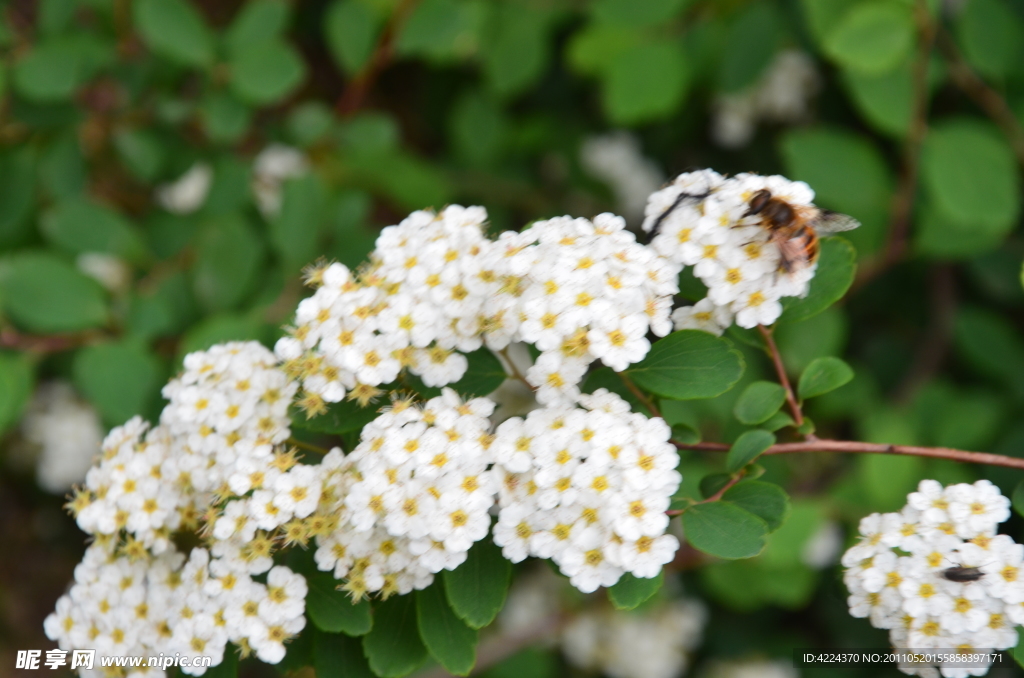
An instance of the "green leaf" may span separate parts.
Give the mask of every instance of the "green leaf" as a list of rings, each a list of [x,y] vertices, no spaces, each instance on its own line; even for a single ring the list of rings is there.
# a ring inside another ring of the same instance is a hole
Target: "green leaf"
[[[823,47],[826,53],[841,66],[856,71],[872,74],[882,73],[894,69],[910,51],[915,38],[915,26],[911,5],[881,0],[867,0],[857,4],[845,14],[839,22],[826,36]]]
[[[795,423],[791,416],[787,413],[783,411],[779,411],[760,425],[762,429],[773,432],[785,427],[794,425]]]
[[[1024,668],[1024,635],[1019,637],[1018,644],[1009,651],[1018,665]]]
[[[105,293],[97,283],[54,255],[36,251],[29,251],[10,256],[0,267],[0,298],[10,319],[25,330],[41,333],[71,332],[101,326],[107,322],[108,316]]]
[[[419,634],[432,656],[450,672],[456,675],[468,675],[476,661],[476,647],[478,640],[478,631],[468,626],[454,614],[445,596],[443,578],[437,578],[434,584],[423,590],[416,591],[416,605]]]
[[[734,405],[733,413],[742,424],[753,425],[765,422],[776,413],[785,401],[786,397],[785,389],[777,383],[765,381],[756,381],[747,386]]]
[[[455,105],[450,116],[450,136],[454,147],[460,156],[473,165],[492,165],[504,148],[509,126],[500,107],[490,98],[471,90],[461,97]]]
[[[490,9],[481,3],[459,2],[455,0],[425,0],[418,3],[403,26],[395,45],[396,52],[403,56],[422,56],[441,63],[472,54],[479,48],[481,31],[485,10]]]
[[[466,354],[468,365],[465,375],[457,382],[448,386],[466,397],[475,396],[479,397],[488,395],[498,388],[507,378],[505,371],[497,357],[488,348],[482,348]]]
[[[237,307],[252,289],[263,266],[264,248],[258,237],[246,219],[238,214],[229,214],[222,217],[211,219],[204,223],[196,244],[197,256],[193,271],[193,287],[197,298],[206,309],[216,310]]]
[[[643,39],[642,33],[618,22],[613,24],[592,23],[573,33],[567,46],[566,58],[570,67],[581,75],[594,76],[604,73],[619,56],[639,44]]]
[[[913,111],[913,63],[909,59],[896,68],[881,74],[868,74],[851,71],[844,71],[841,76],[853,100],[863,117],[879,131],[895,137],[904,137],[909,130]]]
[[[724,50],[719,67],[718,86],[723,92],[733,92],[752,85],[764,71],[774,56],[780,37],[780,19],[772,3],[762,2],[749,3],[730,28],[726,42],[731,48]]]
[[[161,171],[165,158],[165,152],[157,137],[153,133],[139,129],[122,129],[114,135],[114,145],[120,157],[129,171],[138,178],[146,182],[154,181]]]
[[[381,678],[400,678],[419,668],[427,658],[428,653],[420,639],[417,626],[416,597],[408,595],[392,596],[381,603],[375,608],[373,629],[363,639],[363,649],[373,673]]]
[[[815,204],[852,216],[861,222],[861,227],[847,235],[861,252],[873,252],[882,246],[887,229],[894,182],[885,160],[879,150],[867,137],[839,128],[815,128],[789,131],[782,138],[780,149],[786,162],[787,176],[806,182],[815,188]]]
[[[156,54],[185,66],[202,67],[212,65],[214,57],[214,45],[212,33],[195,7],[185,0],[140,0],[133,4],[135,23],[145,44]]]
[[[630,610],[634,609],[654,596],[661,588],[664,582],[664,572],[660,570],[656,577],[650,578],[640,578],[630,573],[625,573],[618,582],[608,589],[609,599],[615,608],[621,610]]]
[[[75,386],[97,409],[108,424],[119,424],[138,414],[145,415],[156,401],[164,374],[160,360],[140,342],[125,340],[120,342],[97,344],[83,348],[74,356],[73,373]]]
[[[241,100],[254,105],[267,105],[276,103],[293,93],[302,83],[306,76],[306,65],[293,46],[281,40],[271,40],[262,43],[248,45],[236,52],[229,63],[231,74],[230,85],[233,91]]]
[[[731,474],[727,473],[714,473],[702,477],[699,482],[699,489],[702,498],[707,499],[713,496],[730,482],[732,478]]]
[[[487,537],[472,546],[465,562],[453,571],[444,571],[445,589],[448,600],[455,614],[473,628],[479,629],[491,623],[503,606],[507,595],[511,573],[511,563],[502,556],[501,549]]]
[[[0,351],[0,435],[19,420],[32,394],[34,377],[32,365],[26,354]]]
[[[689,424],[681,423],[672,424],[671,431],[672,440],[685,444],[694,444],[700,442],[702,438],[700,431]]]
[[[326,42],[337,65],[350,75],[358,73],[364,66],[371,55],[376,42],[379,28],[379,20],[366,4],[357,0],[335,0],[327,10],[323,25]]]
[[[997,230],[1002,230],[1015,223],[1020,211],[1019,182],[1015,160],[1005,140],[986,124],[971,119],[955,119],[932,125],[924,143],[921,159],[922,180],[937,208],[948,220],[968,225],[987,225]]]
[[[322,102],[318,101],[310,101],[295,106],[288,115],[286,125],[290,137],[300,146],[307,147],[320,140],[330,132],[334,122],[334,114],[331,108]]]
[[[692,0],[646,0],[642,3],[638,3],[631,0],[597,0],[591,7],[590,11],[598,21],[607,24],[638,26],[652,26],[667,22],[692,3]]]
[[[682,400],[691,399],[712,398],[728,390],[738,381],[744,370],[743,356],[726,340],[698,330],[679,330],[655,342],[645,359],[627,369],[625,373],[639,386],[662,397]]]
[[[294,426],[310,431],[333,434],[341,434],[359,430],[378,416],[378,406],[363,408],[353,401],[343,401],[339,403],[330,403],[325,414],[307,420],[304,415],[298,415],[293,422]]]
[[[32,214],[36,195],[36,169],[32,149],[24,146],[18,150],[0,155],[0,174],[6,178],[0,185],[0,247],[19,241],[23,236],[29,223],[28,217]]]
[[[811,281],[808,294],[805,298],[788,297],[782,298],[783,313],[779,323],[795,322],[810,318],[820,313],[842,298],[853,282],[856,268],[854,247],[847,241],[837,236],[821,240],[821,251],[815,276]]]
[[[809,31],[819,45],[823,44],[830,31],[837,25],[847,11],[855,4],[857,0],[801,0],[804,17]]]
[[[229,27],[224,37],[224,44],[229,54],[238,52],[253,44],[261,44],[279,37],[286,28],[289,17],[289,5],[282,0],[250,0],[238,13]]]
[[[822,357],[812,361],[800,376],[798,387],[799,397],[804,400],[830,392],[850,382],[854,376],[853,370],[843,360],[833,357]]]
[[[357,638],[353,638],[342,634],[329,634],[318,630],[314,635],[313,665],[317,678],[374,678],[363,652],[361,641]]]
[[[85,199],[73,198],[59,203],[43,215],[40,223],[42,232],[50,242],[72,253],[97,252],[111,253],[130,261],[138,261],[144,257],[146,249],[141,237],[135,227],[114,210]]]
[[[27,99],[37,102],[52,102],[70,99],[72,95],[83,79],[82,66],[74,43],[64,38],[54,38],[42,42],[34,46],[15,63],[13,71],[13,83],[16,90]]]
[[[665,117],[677,110],[684,97],[690,81],[690,70],[680,45],[672,41],[655,39],[645,41],[619,54],[609,65],[605,73],[602,99],[605,111],[610,121],[620,125],[635,125]]]
[[[232,644],[228,644],[224,649],[222,662],[216,666],[208,668],[203,675],[209,678],[236,678],[238,674],[238,656],[236,647]]]
[[[1000,0],[971,0],[963,9],[958,18],[958,34],[964,55],[973,68],[987,78],[1001,80],[1007,77],[1020,66],[1021,46],[1024,42],[1024,25],[1018,15],[1007,2]]]
[[[785,520],[790,508],[789,498],[785,491],[780,486],[773,483],[754,480],[749,480],[738,483],[724,493],[722,499],[737,505],[764,520],[768,527],[770,532],[777,530]]]
[[[349,636],[360,636],[370,632],[372,625],[372,621],[369,601],[365,599],[355,604],[347,593],[337,589],[340,582],[329,572],[314,571],[304,573],[308,586],[306,601],[306,610],[310,620],[320,630],[333,633],[343,633]]]
[[[686,539],[693,547],[710,555],[725,559],[749,558],[758,554],[763,550],[769,530],[766,521],[733,503],[720,501],[711,503],[694,505],[681,514]]]
[[[251,110],[231,94],[224,92],[211,92],[202,102],[200,106],[200,118],[205,132],[211,141],[222,143],[229,143],[234,142],[241,138],[248,129],[252,116]]]
[[[756,429],[742,433],[729,449],[726,459],[726,468],[731,472],[738,471],[761,455],[766,450],[777,441],[775,435],[765,430]]]
[[[548,29],[552,13],[534,8],[532,4],[512,3],[507,2],[494,5],[490,34],[481,46],[484,71],[490,90],[500,96],[508,96],[521,91],[533,83],[543,74],[549,58]]]
[[[281,256],[285,271],[291,276],[297,276],[304,265],[316,258],[319,240],[325,222],[326,190],[317,176],[311,172],[302,176],[290,179],[283,183],[281,210],[277,217],[270,220],[270,241]]]
[[[1022,480],[1015,488],[1012,495],[1012,506],[1019,515],[1024,516],[1024,480]]]

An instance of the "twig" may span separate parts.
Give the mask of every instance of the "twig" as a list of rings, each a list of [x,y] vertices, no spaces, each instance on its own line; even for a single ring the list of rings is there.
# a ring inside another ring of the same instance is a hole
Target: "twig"
[[[1024,164],[1024,131],[1006,100],[975,73],[965,61],[951,36],[942,31],[939,36],[939,47],[945,58],[951,81],[980,107],[1002,130],[1008,139],[1019,163]]]
[[[35,353],[53,353],[72,349],[93,343],[105,336],[103,332],[92,330],[67,334],[45,335],[33,335],[23,334],[10,327],[5,327],[0,330],[0,348],[18,350]]]
[[[902,168],[892,205],[886,248],[881,256],[861,267],[854,284],[855,290],[903,259],[907,255],[909,233],[918,180],[921,148],[928,129],[927,119],[928,107],[928,68],[937,29],[932,20],[925,0],[916,0],[915,11],[920,36],[917,55],[913,67],[913,108],[909,127],[902,154]]]
[[[291,437],[286,440],[289,445],[318,454],[323,455],[329,454],[329,450],[323,448]]]
[[[380,73],[389,65],[394,55],[394,42],[402,27],[419,0],[403,0],[392,13],[369,59],[360,72],[351,79],[336,104],[336,110],[339,115],[347,117],[357,112],[362,107],[367,94],[372,87]]]
[[[679,509],[673,509],[665,511],[666,515],[673,516],[680,515],[693,506],[704,504],[717,502],[721,500],[724,494],[746,476],[742,471],[733,475],[719,490],[709,497],[700,501],[693,501],[690,505],[685,508]]]
[[[638,388],[624,372],[618,372],[623,383],[627,388],[649,411],[653,416],[662,418],[659,408],[654,403],[643,391]]]
[[[953,268],[949,265],[939,265],[933,269],[930,288],[930,318],[928,326],[924,331],[922,346],[916,353],[914,360],[894,395],[895,401],[901,403],[908,402],[920,386],[928,380],[940,367],[948,351],[954,327],[956,305],[955,282]]]
[[[811,441],[775,444],[762,453],[766,455],[779,454],[818,452],[860,453],[865,454],[887,454],[945,459],[967,463],[974,463],[1013,468],[1024,469],[1024,459],[989,453],[968,451],[942,447],[928,447],[879,444],[853,441],[825,440],[820,439]],[[672,441],[678,449],[704,451],[724,452],[730,449],[728,444],[706,442],[689,444]]]
[[[512,372],[510,376],[522,382],[533,391],[537,391],[537,388],[528,382],[525,377],[516,366],[515,363],[508,354],[508,347],[497,352],[504,360],[508,368]]]
[[[798,428],[803,425],[804,420],[801,408],[796,398],[788,377],[779,351],[773,337],[773,331],[759,324],[758,328],[765,341],[767,350],[772,360],[781,385],[782,385],[785,391],[787,401],[793,417],[795,425]]]
[[[560,613],[548,617],[526,630],[515,633],[494,635],[480,645],[476,663],[470,675],[477,675],[505,659],[534,644],[543,640],[556,638],[571,617]],[[451,678],[452,675],[440,666],[430,671],[415,676],[415,678]]]

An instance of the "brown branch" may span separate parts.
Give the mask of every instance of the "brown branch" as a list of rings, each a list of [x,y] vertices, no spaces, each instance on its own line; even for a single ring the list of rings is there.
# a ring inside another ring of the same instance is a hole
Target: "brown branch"
[[[336,111],[340,116],[347,117],[352,115],[362,108],[366,97],[379,75],[391,62],[394,56],[394,42],[415,6],[419,0],[402,0],[392,13],[369,59],[360,72],[350,80],[336,103]]]
[[[918,52],[913,67],[913,106],[910,123],[902,154],[902,168],[892,203],[887,243],[883,253],[860,268],[853,287],[857,289],[903,259],[908,251],[908,240],[918,180],[921,148],[928,129],[927,119],[928,107],[928,68],[936,34],[936,26],[932,20],[925,0],[916,0],[915,13],[919,33]]]
[[[663,418],[659,409],[647,395],[633,383],[631,379],[623,372],[619,372],[620,379],[627,388],[649,411],[655,417]]]
[[[943,31],[939,36],[939,47],[945,59],[950,77],[954,84],[979,106],[1002,130],[1008,139],[1009,143],[1019,162],[1024,165],[1024,131],[1004,97],[986,83],[971,68],[963,58],[952,37]]]
[[[293,437],[286,439],[286,443],[292,446],[321,455],[328,455],[329,450],[297,439]]]
[[[767,351],[772,360],[781,385],[785,391],[787,401],[797,428],[801,427],[804,421],[802,410],[797,400],[788,377],[779,351],[773,337],[773,331],[759,324],[758,329],[765,340]]]
[[[826,440],[819,439],[811,441],[775,444],[762,453],[766,455],[779,454],[822,452],[854,453],[867,454],[887,454],[944,459],[967,463],[974,463],[1013,468],[1024,469],[1024,458],[1011,457],[997,454],[959,450],[954,448],[880,444],[852,441]],[[706,442],[691,444],[672,442],[678,449],[687,450],[726,452],[731,448],[728,444]]]
[[[0,349],[10,349],[24,351],[32,353],[54,353],[69,350],[93,343],[107,335],[100,331],[90,330],[67,334],[43,335],[35,335],[23,334],[10,327],[5,327],[0,330]]]
[[[954,327],[956,308],[956,294],[953,268],[949,265],[939,265],[934,268],[931,275],[930,296],[930,321],[924,331],[922,344],[895,393],[894,398],[897,403],[907,403],[920,387],[940,368],[949,349]]]

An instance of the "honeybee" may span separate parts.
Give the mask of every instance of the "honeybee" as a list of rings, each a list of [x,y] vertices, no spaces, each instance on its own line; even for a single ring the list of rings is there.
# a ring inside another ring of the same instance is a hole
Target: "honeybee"
[[[771,241],[778,246],[780,253],[780,270],[788,274],[815,264],[820,252],[819,237],[857,228],[861,223],[850,216],[810,206],[793,205],[781,198],[774,197],[769,189],[760,189],[751,196],[745,216],[760,216],[762,226],[768,230]]]

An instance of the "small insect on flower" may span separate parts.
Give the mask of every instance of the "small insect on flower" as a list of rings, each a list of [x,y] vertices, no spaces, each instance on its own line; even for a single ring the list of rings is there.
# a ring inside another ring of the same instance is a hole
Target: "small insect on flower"
[[[767,189],[760,189],[753,194],[749,201],[749,207],[744,216],[761,216],[761,226],[768,230],[772,241],[778,246],[780,254],[780,270],[788,274],[807,268],[816,262],[820,252],[819,237],[854,229],[860,226],[860,222],[850,216],[810,206],[794,205],[783,199],[775,196]]]
[[[958,566],[945,569],[941,573],[942,577],[950,581],[958,583],[965,583],[978,581],[986,574],[978,567],[969,567]]]

